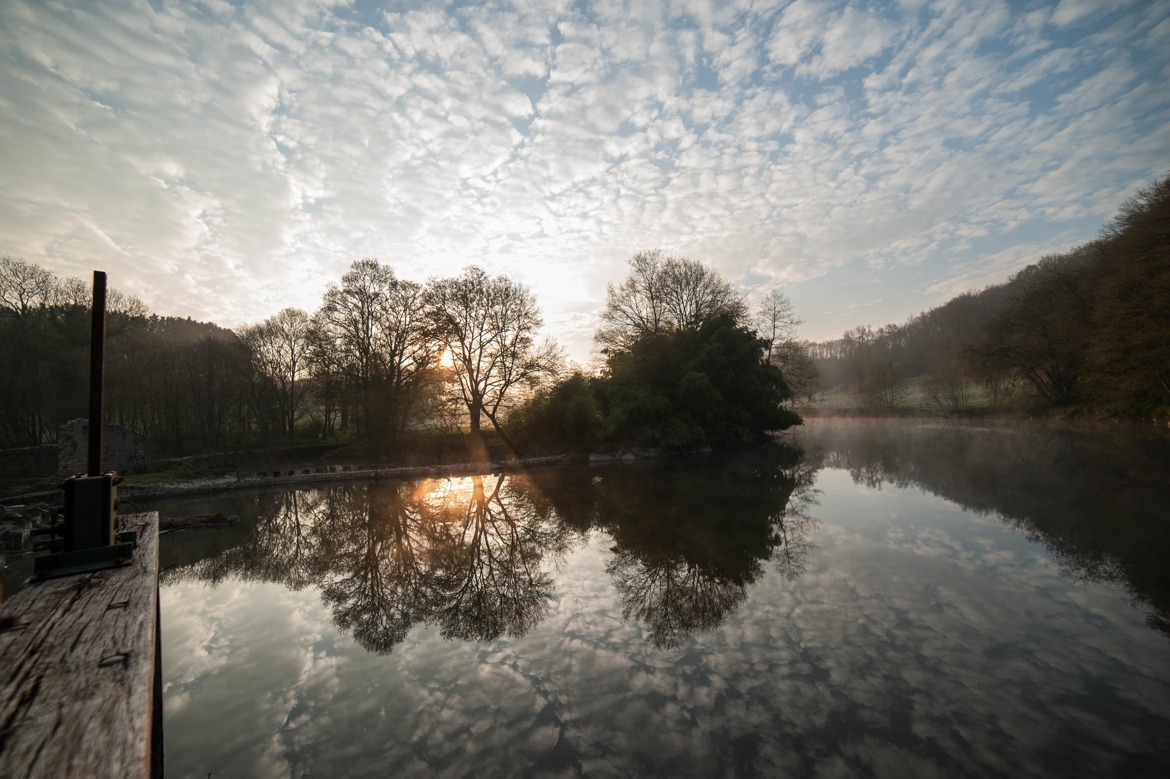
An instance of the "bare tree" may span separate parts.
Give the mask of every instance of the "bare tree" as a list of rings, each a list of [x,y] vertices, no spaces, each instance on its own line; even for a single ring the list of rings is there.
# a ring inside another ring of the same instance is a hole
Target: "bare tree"
[[[659,250],[638,252],[630,261],[630,275],[620,285],[607,287],[607,305],[602,315],[602,326],[594,339],[606,351],[625,351],[642,335],[658,334],[697,326],[708,319],[721,314],[728,314],[736,321],[742,320],[747,313],[742,299],[724,279],[698,261],[688,258],[665,255]]]
[[[811,401],[819,385],[819,374],[809,351],[809,342],[790,338],[775,343],[770,350],[770,362],[780,368],[782,374],[792,393],[791,399],[793,403],[801,397]]]
[[[929,376],[925,384],[926,395],[945,413],[957,413],[963,411],[971,405],[969,366],[958,358],[937,369]]]
[[[26,316],[37,308],[49,306],[53,303],[58,285],[56,277],[49,271],[39,266],[20,259],[5,256],[0,258],[0,309],[22,316]]]
[[[792,400],[811,395],[817,382],[817,371],[809,352],[808,344],[796,339],[796,329],[804,321],[796,316],[794,307],[790,299],[777,288],[768,292],[756,312],[756,328],[760,335],[767,343],[766,349],[769,362],[779,367],[792,392]]]
[[[756,313],[756,328],[762,338],[768,341],[769,354],[777,344],[795,339],[797,327],[804,322],[796,316],[794,307],[790,299],[778,289],[773,289],[766,294]]]
[[[54,384],[53,373],[63,356],[49,309],[52,304],[57,282],[53,274],[37,265],[7,256],[0,258],[0,442],[9,445],[30,445],[43,442],[49,435],[52,399],[60,385]]]
[[[308,367],[308,355],[312,339],[312,325],[309,315],[300,309],[287,308],[259,324],[246,326],[240,330],[239,336],[248,348],[253,369],[257,375],[270,385],[274,392],[283,430],[288,435],[292,435],[309,387],[305,380]]]
[[[898,330],[896,326],[883,327],[876,330],[868,326],[859,326],[843,333],[841,348],[844,362],[851,370],[864,405],[873,411],[895,411],[908,395],[908,389],[899,364],[895,358]]]
[[[321,433],[323,437],[335,435],[338,427],[345,428],[347,422],[346,413],[346,370],[347,366],[345,357],[336,349],[334,340],[329,334],[327,324],[320,310],[313,317],[307,356],[312,376],[313,392],[321,411]]]
[[[982,342],[975,346],[977,358],[994,370],[1015,372],[1030,382],[1037,395],[1052,405],[1066,405],[1077,399],[1087,372],[1084,355],[1091,336],[1093,294],[1099,282],[1101,245],[1088,244],[1065,255],[1047,256],[1014,275],[1011,281],[1017,291],[1005,309],[992,318],[985,330]]]
[[[56,286],[53,296],[54,303],[61,306],[87,308],[92,305],[92,284],[75,277],[66,277]],[[149,309],[141,299],[134,295],[124,293],[112,287],[107,293],[106,301],[108,315],[121,315],[126,318],[141,318],[149,315]]]
[[[438,343],[433,336],[425,308],[424,291],[420,284],[396,278],[392,270],[376,260],[366,258],[353,263],[338,285],[329,285],[317,317],[322,327],[323,347],[335,353],[341,372],[356,396],[365,426],[383,427],[396,434],[404,429],[409,418],[415,390],[426,370],[434,364],[438,351]]]
[[[461,399],[468,411],[471,433],[480,434],[482,416],[487,416],[496,430],[503,436],[498,414],[520,389],[533,387],[554,369],[559,352],[551,341],[536,345],[535,335],[543,323],[534,297],[525,287],[505,276],[490,277],[480,268],[470,265],[459,277],[431,281],[428,297],[437,332],[449,348]]]

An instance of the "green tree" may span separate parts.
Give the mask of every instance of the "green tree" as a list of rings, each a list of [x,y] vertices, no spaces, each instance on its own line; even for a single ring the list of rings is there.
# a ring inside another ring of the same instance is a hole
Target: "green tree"
[[[666,333],[648,333],[632,342],[629,349],[610,356],[608,366],[609,373],[603,390],[606,436],[617,442],[684,447],[705,443],[724,444],[757,440],[767,431],[779,431],[800,422],[798,415],[780,405],[791,396],[780,369],[763,359],[766,341],[724,312],[697,326]]]

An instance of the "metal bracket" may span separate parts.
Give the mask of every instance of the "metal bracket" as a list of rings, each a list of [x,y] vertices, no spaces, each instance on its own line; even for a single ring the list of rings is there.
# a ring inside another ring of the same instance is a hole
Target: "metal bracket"
[[[54,553],[34,558],[34,579],[43,579],[115,567],[130,563],[136,540],[135,534],[117,534],[115,529],[116,517],[116,486],[121,480],[114,471],[98,476],[75,476],[65,481],[64,522],[52,524],[46,533],[50,538],[40,546]]]

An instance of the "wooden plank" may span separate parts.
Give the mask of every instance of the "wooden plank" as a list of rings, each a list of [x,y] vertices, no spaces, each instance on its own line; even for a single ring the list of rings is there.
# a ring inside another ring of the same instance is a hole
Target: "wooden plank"
[[[119,530],[138,530],[138,543],[131,565],[29,584],[0,607],[0,617],[11,617],[16,625],[0,633],[0,777],[148,777],[161,766],[161,745],[155,745],[156,691],[158,680],[158,514],[152,513],[119,517]]]

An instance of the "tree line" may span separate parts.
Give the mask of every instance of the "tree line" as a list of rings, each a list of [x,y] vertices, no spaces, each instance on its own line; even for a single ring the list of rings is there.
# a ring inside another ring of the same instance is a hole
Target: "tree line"
[[[972,408],[978,391],[990,408],[1087,408],[1124,415],[1143,416],[1170,410],[1170,176],[1154,183],[1127,200],[1095,239],[1063,253],[1047,256],[1013,275],[1008,282],[961,295],[902,324],[873,328],[864,325],[845,332],[842,338],[809,346],[820,388],[847,385],[857,389],[869,410],[894,410],[906,399],[909,379],[920,378],[931,401],[942,411],[959,412]]]
[[[1132,415],[1158,413],[1170,407],[1170,178],[1163,178],[1130,199],[1094,241],[1030,265],[1000,285],[961,295],[900,325],[854,328],[833,341],[812,344],[794,337],[799,320],[786,296],[773,290],[755,311],[718,273],[692,259],[647,250],[632,257],[626,279],[609,287],[596,342],[603,362],[599,372],[566,371],[560,348],[539,336],[542,315],[532,293],[514,280],[470,266],[457,276],[420,283],[400,278],[384,262],[360,259],[326,289],[314,313],[292,308],[232,331],[207,323],[151,314],[143,301],[111,289],[107,321],[106,420],[145,433],[157,456],[234,451],[295,436],[365,441],[392,448],[423,433],[491,432],[512,452],[634,447],[684,448],[745,442],[799,422],[792,403],[841,384],[855,387],[871,411],[897,410],[914,378],[945,413],[969,410],[979,392],[986,407],[1091,407]],[[86,412],[89,285],[16,258],[0,257],[0,447],[52,443],[59,425]]]
[[[450,421],[455,404],[465,407],[473,432],[485,417],[497,425],[499,410],[509,396],[555,370],[559,354],[551,343],[534,341],[542,320],[532,295],[518,283],[471,266],[456,278],[434,280],[426,286],[397,278],[392,269],[373,259],[355,261],[337,284],[330,284],[316,313],[290,308],[233,332],[214,325],[152,315],[138,299],[111,290],[107,320],[106,420],[145,432],[162,453],[176,454],[237,449],[248,440],[290,437],[299,431],[330,437],[340,432],[394,440],[415,421]],[[29,262],[0,257],[0,362],[1,442],[9,447],[53,441],[57,425],[85,412],[89,303],[85,283],[61,278]]]
[[[634,255],[626,281],[611,286],[597,341],[607,362],[599,375],[566,374],[562,352],[552,340],[539,338],[542,316],[531,291],[512,279],[470,266],[457,276],[421,283],[399,278],[389,266],[371,258],[355,261],[338,281],[328,285],[316,312],[287,308],[262,321],[230,331],[212,324],[152,314],[140,300],[111,289],[107,319],[106,420],[147,434],[157,456],[237,451],[260,442],[287,441],[296,436],[371,442],[388,449],[421,435],[468,432],[473,440],[488,430],[511,451],[635,444],[678,447],[748,440],[798,420],[782,403],[792,395],[781,371],[797,322],[787,298],[775,292],[756,320],[728,283],[700,262],[652,251]],[[89,286],[16,258],[1,257],[0,270],[0,445],[10,447],[52,442],[59,424],[85,413]]]

